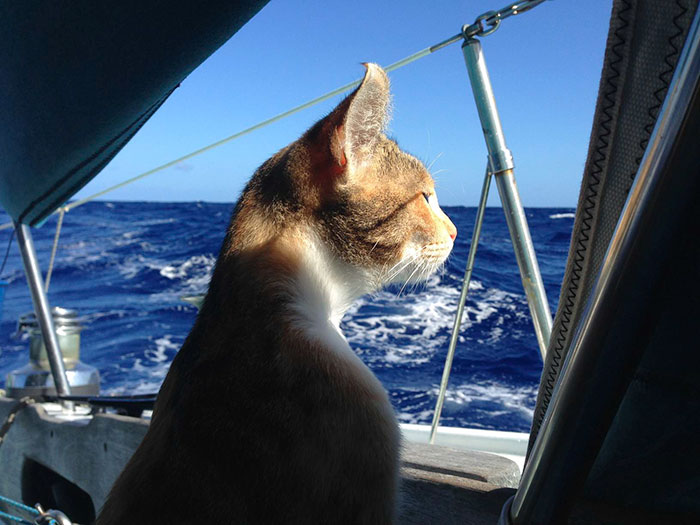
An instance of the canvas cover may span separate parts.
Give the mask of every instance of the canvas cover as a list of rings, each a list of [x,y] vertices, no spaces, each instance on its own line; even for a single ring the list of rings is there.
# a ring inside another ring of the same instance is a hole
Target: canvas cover
[[[228,1],[144,0],[102,0],[98,1],[52,0],[25,0],[0,3],[0,205],[16,220],[33,226],[69,199],[104,167],[163,103],[183,79],[227,40],[266,4],[267,0]]]

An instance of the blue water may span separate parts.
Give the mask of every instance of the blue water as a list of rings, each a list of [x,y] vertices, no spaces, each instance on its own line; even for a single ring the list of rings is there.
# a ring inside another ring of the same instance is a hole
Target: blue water
[[[195,318],[195,308],[180,301],[180,296],[204,292],[231,212],[232,204],[127,202],[93,202],[70,211],[65,218],[49,294],[51,304],[77,309],[87,322],[82,337],[82,360],[100,369],[104,393],[143,393],[156,391]],[[542,364],[502,210],[490,207],[486,212],[481,241],[441,422],[446,425],[518,431],[529,431]],[[432,277],[425,285],[409,290],[389,289],[357,301],[340,324],[352,347],[387,387],[401,422],[430,423],[454,317],[476,209],[460,207],[445,208],[460,232],[455,249],[442,273]],[[526,209],[550,305],[555,312],[573,224],[573,209]],[[27,362],[28,341],[12,338],[18,316],[32,308],[17,247],[13,246],[2,278],[8,281],[0,326],[0,377]],[[42,269],[47,269],[55,228],[55,217],[33,233]],[[0,231],[0,258],[4,253],[10,233]],[[0,211],[0,222],[7,222],[7,216]]]

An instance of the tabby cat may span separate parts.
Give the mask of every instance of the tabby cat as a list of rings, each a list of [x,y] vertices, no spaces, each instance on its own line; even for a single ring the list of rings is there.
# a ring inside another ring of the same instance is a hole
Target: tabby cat
[[[384,135],[390,99],[388,77],[378,65],[368,63],[362,84],[326,117],[262,165],[245,188],[233,214],[201,312],[172,365],[160,391],[149,430],[141,444],[117,480],[97,521],[98,525],[235,523],[239,524],[389,524],[395,521],[400,434],[394,413],[383,386],[351,350],[338,325],[352,301],[389,283],[422,281],[443,264],[452,248],[457,230],[437,204],[433,181],[423,164]]]

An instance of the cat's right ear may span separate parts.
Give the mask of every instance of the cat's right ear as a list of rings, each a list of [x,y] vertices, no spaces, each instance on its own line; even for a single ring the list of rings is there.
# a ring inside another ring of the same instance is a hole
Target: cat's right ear
[[[325,118],[312,129],[311,144],[313,163],[325,176],[344,181],[347,175],[364,164],[371,162],[376,147],[389,119],[390,94],[388,77],[380,66],[370,63],[365,65],[366,73],[359,87],[345,99]]]

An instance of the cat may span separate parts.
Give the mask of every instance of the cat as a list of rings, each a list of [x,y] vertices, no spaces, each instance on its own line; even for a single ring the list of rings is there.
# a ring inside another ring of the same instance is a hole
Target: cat
[[[237,203],[200,312],[187,339],[173,361],[158,396],[151,423],[145,438],[115,483],[97,521],[98,525],[174,523],[299,524],[388,524],[395,523],[400,440],[398,424],[387,394],[379,382],[350,348],[338,325],[352,301],[389,283],[422,281],[445,262],[456,236],[456,228],[438,206],[433,181],[422,163],[384,135],[390,104],[389,81],[384,71],[376,64],[365,64],[366,73],[359,87],[298,140],[278,152],[256,171]]]

